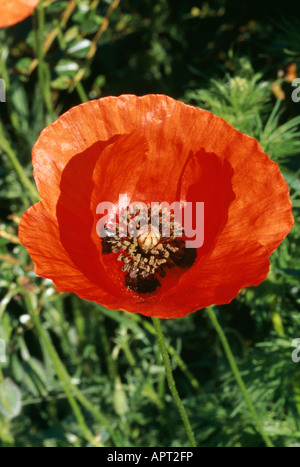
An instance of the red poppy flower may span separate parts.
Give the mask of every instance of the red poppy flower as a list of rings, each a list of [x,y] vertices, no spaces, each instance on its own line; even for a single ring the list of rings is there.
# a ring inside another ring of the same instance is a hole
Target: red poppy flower
[[[182,103],[162,95],[149,95],[142,97],[125,95],[120,97],[109,97],[83,104],[70,110],[43,131],[33,150],[34,177],[42,200],[27,210],[21,219],[19,237],[32,257],[37,275],[52,279],[58,291],[74,292],[82,298],[97,302],[104,306],[164,318],[180,317],[208,305],[229,303],[243,287],[257,285],[266,278],[269,268],[269,257],[292,228],[293,222],[288,187],[276,163],[271,161],[254,139],[239,132],[223,120],[206,111]],[[134,218],[129,210],[139,205],[147,226],[150,202],[166,202],[170,204],[179,201],[184,210],[187,204],[204,203],[204,244],[188,249],[185,238],[173,232],[179,226],[185,236],[185,225],[176,224],[174,217],[170,217],[170,236],[162,236],[162,220],[163,209],[157,208],[158,229],[150,234],[144,225],[138,233],[137,238],[130,235],[122,236],[124,221]],[[116,207],[115,216],[117,228],[113,232],[109,221],[97,213],[97,206],[103,202],[111,202]],[[131,208],[119,204],[120,194],[127,195]],[[99,238],[99,218],[101,232],[105,231],[105,237]]]
[[[40,0],[6,0],[1,2],[0,11],[0,28],[11,26],[17,23],[22,21],[29,16],[30,16],[38,4]]]

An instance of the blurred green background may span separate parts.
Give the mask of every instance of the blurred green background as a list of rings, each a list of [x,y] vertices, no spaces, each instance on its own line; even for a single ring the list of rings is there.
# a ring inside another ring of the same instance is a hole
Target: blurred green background
[[[59,1],[45,0],[31,17],[16,26],[0,30],[0,77],[6,81],[7,103],[0,103],[0,341],[6,348],[6,362],[0,363],[0,446],[188,446],[186,434],[169,392],[151,321],[141,316],[107,310],[96,304],[81,301],[74,295],[57,293],[50,282],[36,276],[26,250],[20,245],[17,237],[18,221],[24,210],[36,199],[32,184],[31,150],[42,129],[71,107],[87,100],[109,95],[161,93],[207,109],[224,118],[241,131],[257,138],[265,151],[278,163],[290,187],[296,224],[291,233],[272,256],[269,277],[259,287],[244,289],[232,303],[215,309],[235,355],[250,395],[266,432],[276,446],[300,446],[300,363],[292,362],[293,340],[300,337],[300,264],[299,253],[300,161],[300,102],[292,101],[293,81],[300,73],[300,8],[288,2],[221,0],[198,2],[194,0],[81,0]],[[163,321],[162,325],[169,344],[176,383],[191,420],[198,446],[260,446],[264,445],[229,367],[220,342],[206,312],[202,310],[181,319]]]

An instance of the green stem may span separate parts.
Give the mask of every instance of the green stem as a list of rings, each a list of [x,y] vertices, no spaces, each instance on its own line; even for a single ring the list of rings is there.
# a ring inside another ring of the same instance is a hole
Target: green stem
[[[177,352],[174,347],[170,345],[168,349],[170,355],[175,359],[177,364],[180,369],[185,375],[191,385],[199,394],[203,392],[201,388],[199,383],[195,377],[189,370],[186,364]],[[143,326],[145,330],[152,334],[155,334],[155,330],[151,323],[145,320],[142,316],[136,314],[130,314],[129,319],[139,323]]]
[[[102,447],[99,443],[97,443],[87,427],[86,427],[85,422],[78,405],[72,394],[77,398],[77,399],[95,418],[99,423],[105,425],[108,430],[115,445],[118,446],[118,442],[115,431],[110,424],[104,415],[98,410],[95,407],[81,392],[77,387],[72,384],[70,376],[66,370],[55,349],[48,334],[43,327],[39,317],[35,312],[31,303],[31,298],[28,292],[24,289],[20,287],[17,287],[10,292],[7,296],[7,301],[14,295],[18,293],[23,294],[26,306],[30,315],[50,357],[59,378],[63,386],[65,392],[70,404],[86,438],[95,446]]]
[[[34,323],[37,330],[50,356],[52,361],[58,377],[62,384],[65,393],[75,416],[85,438],[94,446],[100,447],[94,438],[94,437],[86,425],[84,418],[78,405],[72,394],[69,382],[69,375],[67,375],[65,369],[62,364],[59,358],[57,353],[52,344],[48,335],[42,325],[40,320],[38,316],[35,312],[32,306],[31,301],[29,294],[24,294],[24,290],[23,292],[25,301],[27,309],[30,314],[31,318]]]
[[[186,432],[192,447],[197,447],[194,434],[192,429],[190,423],[188,416],[176,388],[175,382],[172,371],[171,364],[163,333],[161,327],[159,318],[152,318],[157,337],[158,344],[163,358],[168,384],[174,401],[177,407],[186,429]]]
[[[138,368],[135,357],[134,357],[133,353],[132,353],[127,341],[126,341],[122,344],[122,348],[127,360],[129,364],[134,370],[136,374],[136,375],[141,376],[141,372],[140,368]]]
[[[53,106],[52,99],[50,84],[50,73],[47,67],[47,65],[44,59],[45,55],[43,47],[44,41],[45,17],[44,7],[42,1],[40,1],[37,8],[37,16],[36,39],[36,53],[38,61],[38,74],[39,82],[45,106],[49,115],[51,119],[49,123],[55,120],[55,114]]]
[[[58,374],[62,383],[72,389],[72,391],[78,400],[87,410],[93,414],[99,423],[104,424],[107,428],[115,444],[117,445],[117,440],[113,429],[108,421],[104,415],[98,411],[96,411],[94,406],[81,392],[78,388],[71,383],[70,377],[60,359],[50,339],[46,333],[42,326],[39,318],[34,311],[31,311],[31,315],[34,314],[33,320],[43,340]],[[65,391],[67,396],[73,394],[69,391]]]
[[[175,360],[178,366],[190,383],[191,385],[199,394],[203,392],[201,387],[195,376],[191,373],[183,359],[178,354],[175,348],[171,344],[168,349],[169,353]],[[152,334],[155,334],[155,330],[149,321],[146,321],[142,316],[130,314],[130,318],[135,321],[142,324],[143,328]]]
[[[73,386],[73,391],[75,395],[78,400],[89,412],[93,414],[96,420],[101,424],[105,425],[107,429],[111,436],[111,438],[116,447],[120,447],[118,439],[115,431],[112,427],[107,419],[102,413],[95,409],[95,407],[82,393],[76,386]]]
[[[261,435],[267,447],[275,447],[265,432],[255,409],[249,396],[248,392],[241,375],[239,371],[232,352],[225,334],[220,324],[212,307],[207,307],[207,311],[210,319],[222,343],[224,350],[233,373],[237,383],[244,397],[246,403],[253,418],[256,427],[258,431]]]
[[[160,403],[160,409],[163,410],[164,408],[165,384],[165,382],[166,376],[164,372],[162,372],[159,378],[158,385],[158,395]],[[158,348],[156,352],[156,357],[158,366],[162,366],[163,362],[162,360],[162,356]],[[170,351],[170,346],[169,349]]]
[[[36,189],[30,180],[27,176],[23,168],[11,147],[5,136],[4,131],[1,123],[0,126],[0,146],[4,152],[8,157],[18,176],[22,184],[28,191],[33,202],[37,202],[40,198]]]
[[[19,123],[19,118],[17,113],[14,109],[11,101],[10,90],[11,90],[9,73],[6,64],[6,57],[4,56],[4,52],[1,54],[0,52],[0,66],[1,76],[4,80],[5,81],[6,89],[7,104],[10,117],[10,119],[14,128],[18,131],[20,126]]]
[[[79,81],[75,81],[75,87],[80,98],[82,103],[87,102],[89,99],[84,89],[83,85]]]
[[[154,327],[151,323],[142,317],[137,314],[130,314],[125,312],[122,316],[120,312],[116,312],[112,310],[107,309],[98,305],[98,306],[103,314],[113,320],[119,323],[123,323],[125,319],[129,323],[133,322],[141,325],[148,332],[153,335],[157,334],[156,333]],[[194,375],[190,372],[186,364],[178,354],[174,347],[170,345],[168,350],[170,355],[175,359],[178,366],[182,372],[183,372],[193,388],[199,393],[202,393],[203,391]]]
[[[115,381],[117,374],[117,370],[115,362],[113,358],[112,358],[110,345],[109,341],[104,324],[103,323],[103,318],[104,317],[100,316],[99,331],[101,336],[102,344],[105,355],[106,363],[108,371],[109,376],[111,381]]]

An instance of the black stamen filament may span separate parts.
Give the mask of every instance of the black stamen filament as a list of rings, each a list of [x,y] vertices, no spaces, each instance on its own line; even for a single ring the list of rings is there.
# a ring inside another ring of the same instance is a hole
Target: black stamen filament
[[[159,205],[156,210],[152,208],[148,205],[146,211],[134,210],[127,210],[127,224],[122,216],[117,224],[117,232],[115,235],[109,228],[109,226],[103,226],[107,236],[101,237],[103,254],[119,253],[117,260],[123,262],[122,269],[125,274],[124,282],[127,288],[141,294],[154,292],[160,284],[158,277],[165,278],[167,270],[176,266],[184,269],[188,269],[194,264],[197,254],[196,249],[192,248],[186,248],[184,239],[182,238],[183,230],[179,223],[174,218],[174,214],[168,213],[166,208],[160,210]],[[125,236],[127,232],[125,228],[134,217],[140,214],[147,222],[146,226],[138,223],[136,229],[138,236],[131,236],[130,232]],[[163,237],[163,220],[165,224],[165,219],[169,219],[167,227],[170,234],[170,237]],[[152,222],[152,231],[150,231],[151,227],[150,222]]]

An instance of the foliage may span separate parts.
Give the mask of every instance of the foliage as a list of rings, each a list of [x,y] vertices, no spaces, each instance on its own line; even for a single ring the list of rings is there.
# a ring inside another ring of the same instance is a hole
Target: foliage
[[[210,110],[244,132],[257,138],[265,151],[278,163],[290,187],[296,223],[291,233],[271,258],[271,269],[267,280],[257,287],[242,290],[237,299],[227,305],[215,309],[235,355],[251,398],[267,433],[276,446],[294,446],[300,444],[300,388],[299,365],[291,360],[292,340],[300,337],[300,261],[299,257],[300,153],[300,103],[293,103],[290,97],[293,89],[285,78],[286,67],[294,62],[300,70],[299,23],[293,10],[273,8],[272,14],[259,2],[243,2],[244,11],[238,1],[220,0],[200,4],[195,1],[107,0],[60,1],[44,0],[32,18],[12,28],[0,31],[0,77],[6,79],[8,102],[0,105],[0,338],[6,342],[6,363],[0,363],[0,446],[189,446],[169,393],[152,322],[140,316],[107,310],[96,304],[80,301],[77,297],[57,292],[50,281],[37,277],[27,253],[17,239],[17,228],[20,215],[37,198],[32,183],[30,151],[41,130],[62,112],[84,100],[122,93],[165,93]],[[247,407],[231,373],[220,342],[204,309],[185,318],[162,322],[168,340],[176,383],[190,416],[199,446],[263,446],[263,441],[255,428]],[[273,94],[276,80],[285,94],[285,100],[276,100]],[[21,170],[13,161],[19,161]]]

